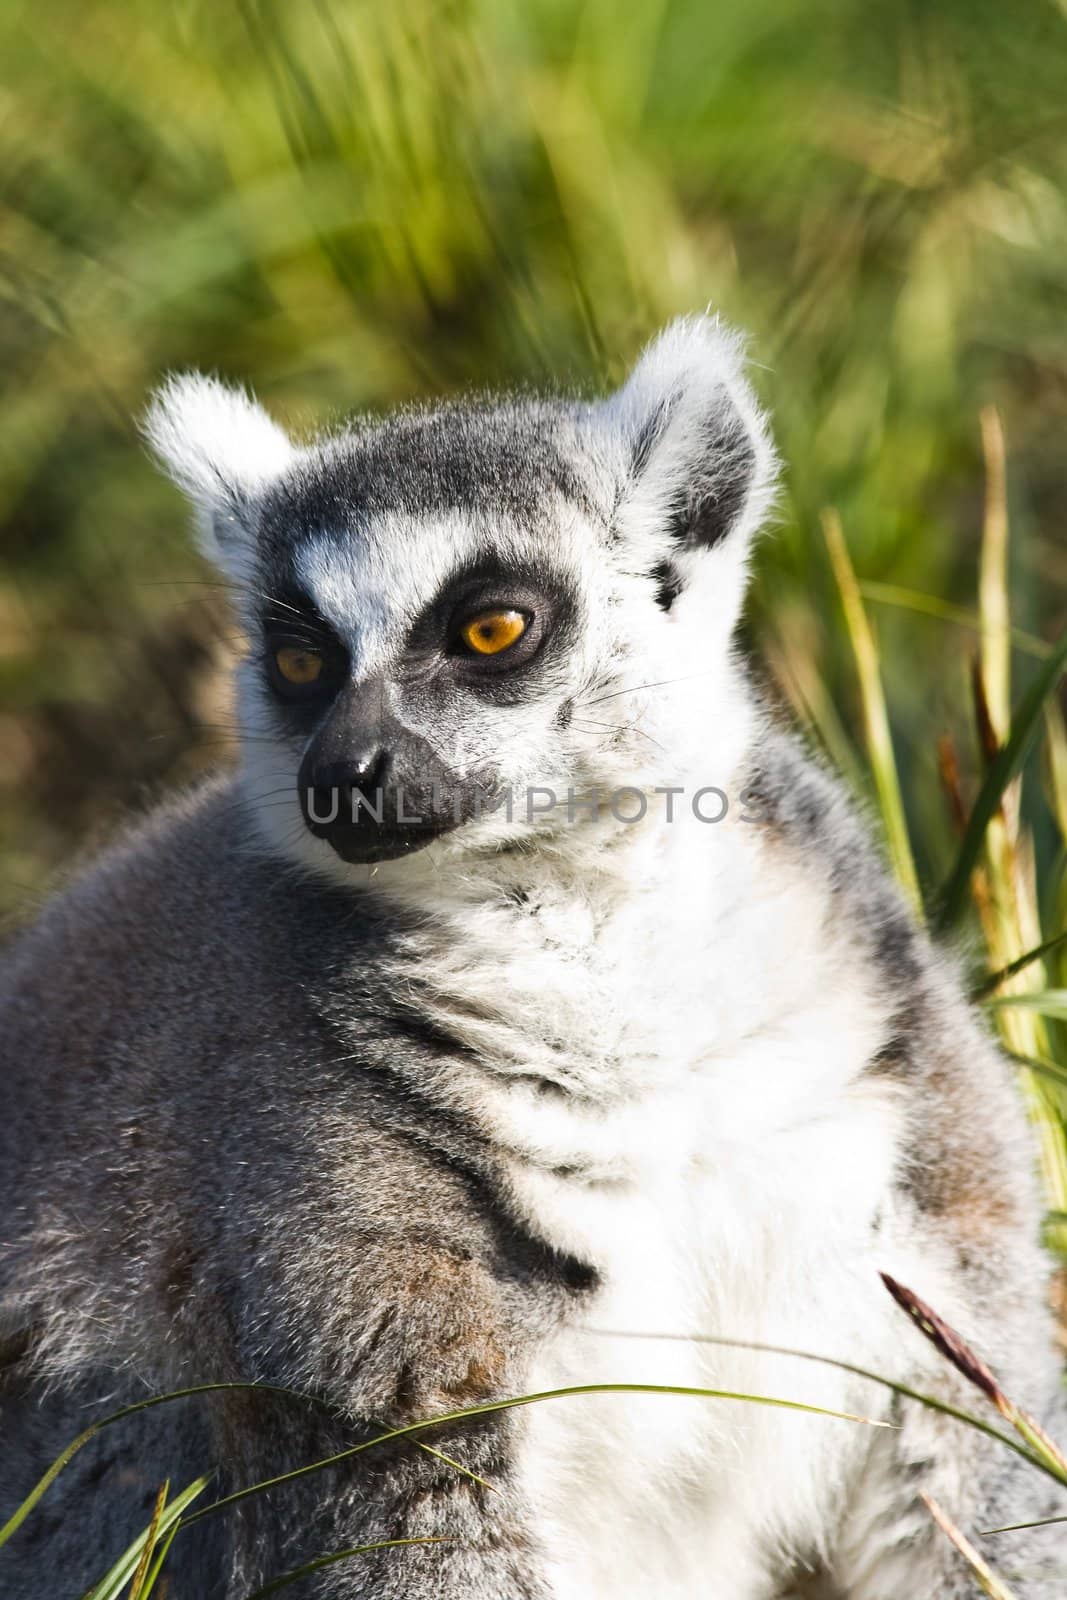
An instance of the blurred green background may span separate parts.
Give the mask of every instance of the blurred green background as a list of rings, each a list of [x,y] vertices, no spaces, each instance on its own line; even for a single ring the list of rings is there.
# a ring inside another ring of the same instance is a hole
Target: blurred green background
[[[220,757],[230,728],[220,671],[233,644],[223,596],[188,548],[184,507],[150,467],[135,426],[148,390],[166,369],[195,365],[247,382],[295,429],[461,386],[558,381],[583,388],[617,380],[641,343],[667,316],[711,304],[750,332],[756,382],[773,413],[788,472],[780,522],[762,547],[749,628],[774,680],[861,789],[868,785],[855,666],[819,521],[836,506],[876,631],[913,844],[923,884],[939,880],[952,858],[954,824],[938,778],[937,736],[953,731],[968,795],[979,767],[968,686],[984,487],[980,411],[997,406],[1007,442],[1016,691],[1067,619],[1067,11],[1047,1],[756,0],[718,7],[705,0],[470,0],[44,0],[5,0],[0,26],[0,914],[21,917],[61,866],[129,811]],[[1025,793],[1048,932],[1062,881],[1061,848],[1043,767]]]

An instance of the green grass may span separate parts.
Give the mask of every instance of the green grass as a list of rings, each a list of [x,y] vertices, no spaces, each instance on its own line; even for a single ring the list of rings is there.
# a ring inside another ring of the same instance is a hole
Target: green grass
[[[608,1394],[627,1394],[737,1403],[781,1409],[861,1426],[894,1427],[893,1423],[827,1409],[781,1397],[669,1385],[600,1383],[581,1385],[488,1402],[392,1428],[326,1458],[304,1464],[281,1475],[242,1487],[193,1510],[188,1509],[206,1490],[214,1473],[208,1471],[171,1500],[169,1481],[161,1485],[150,1522],[82,1600],[148,1600],[182,1528],[227,1511],[236,1504],[308,1476],[322,1473],[386,1444],[408,1439],[487,1489],[495,1487],[432,1448],[421,1436],[440,1427],[516,1408]],[[933,1310],[905,1287],[883,1276],[886,1288],[944,1356],[984,1397],[1015,1432],[1007,1434],[984,1417],[854,1365],[815,1353],[709,1337],[696,1342],[783,1354],[839,1369],[973,1429],[1025,1460],[1030,1467],[1067,1490],[1067,1458],[1054,1440],[1002,1390],[995,1375]],[[80,1449],[100,1432],[133,1416],[173,1402],[235,1389],[265,1389],[318,1407],[322,1402],[271,1385],[219,1383],[157,1395],[96,1420],[64,1450],[0,1530],[0,1550],[32,1514]],[[324,1553],[299,1567],[274,1576],[246,1599],[260,1600],[321,1569],[386,1548],[449,1540],[398,1538]],[[969,1563],[982,1586],[998,1600],[1014,1600],[1009,1590],[937,1504],[923,1496],[932,1516]],[[1035,1527],[1067,1521],[1066,1515],[1014,1526]]]
[[[0,17],[0,917],[22,919],[66,863],[158,792],[218,761],[230,739],[224,682],[233,629],[222,594],[189,551],[183,507],[148,465],[133,420],[163,370],[196,364],[248,382],[295,429],[473,383],[603,385],[618,379],[641,342],[668,316],[712,304],[751,333],[755,380],[774,417],[787,472],[779,519],[761,549],[747,631],[778,693],[883,824],[888,855],[922,916],[965,946],[1036,1122],[1054,1246],[1067,1243],[1067,862],[1067,748],[1062,671],[1067,621],[1067,114],[1067,13],[1044,0],[947,0],[933,8],[854,0],[711,7],[702,0],[643,0],[624,15],[604,0],[312,0],[299,7],[276,0],[9,0]]]

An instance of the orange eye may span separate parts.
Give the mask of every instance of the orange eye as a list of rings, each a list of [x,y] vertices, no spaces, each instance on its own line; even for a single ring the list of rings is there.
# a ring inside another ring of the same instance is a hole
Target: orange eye
[[[305,686],[315,682],[321,675],[323,668],[323,659],[317,652],[303,648],[287,646],[276,650],[275,661],[279,672],[286,682],[295,686]]]
[[[461,636],[465,644],[476,653],[483,655],[497,654],[514,645],[527,629],[527,620],[520,612],[513,610],[500,610],[483,613],[474,618],[463,627]]]

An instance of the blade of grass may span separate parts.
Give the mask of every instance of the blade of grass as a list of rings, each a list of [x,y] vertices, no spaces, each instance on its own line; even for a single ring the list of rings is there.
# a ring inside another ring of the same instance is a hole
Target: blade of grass
[[[965,1560],[982,1590],[993,1600],[1015,1600],[1012,1592],[992,1569],[969,1540],[955,1525],[937,1503],[928,1495],[921,1493],[920,1497],[938,1526]]]
[[[1064,931],[1034,947],[1001,969],[985,978],[971,993],[971,1001],[980,1001],[993,994],[997,988],[1055,949],[1067,944],[1067,931]]]
[[[1067,1485],[1067,1456],[1033,1416],[1017,1404],[1003,1388],[993,1371],[944,1318],[911,1290],[883,1271],[880,1275],[887,1291],[937,1350],[963,1376],[989,1399],[1001,1416],[1011,1424],[1034,1455],[1039,1457],[1063,1484]]]
[[[483,1488],[494,1493],[498,1492],[491,1482],[455,1460],[454,1458],[422,1441],[414,1441],[423,1452],[437,1459],[460,1473]]]
[[[1067,1523],[1067,1515],[1058,1516],[996,1527],[990,1529],[982,1530],[982,1537],[990,1537],[1000,1534],[1037,1528]]]
[[[123,1408],[104,1417],[89,1426],[64,1449],[0,1530],[0,1549],[12,1537],[55,1480],[77,1453],[103,1429],[139,1413],[170,1402],[202,1394],[255,1389],[287,1396],[319,1407],[324,1403],[283,1386],[254,1383],[224,1382],[193,1386],[152,1397]]]
[[[447,1543],[453,1542],[443,1537],[426,1536],[385,1540],[345,1549],[320,1556],[295,1569],[287,1571],[248,1595],[245,1600],[264,1600],[270,1595],[308,1575],[340,1562],[380,1550],[406,1546]]]
[[[1044,1058],[1027,1056],[1008,1051],[1008,1057],[1038,1076],[1042,1077],[1063,1087],[1067,1087],[1067,1068]],[[1062,1222],[1067,1220],[1067,1213],[1053,1211],[1050,1216]]]
[[[105,1576],[86,1596],[84,1600],[120,1600],[121,1592],[138,1567],[150,1535],[155,1539],[180,1527],[183,1513],[190,1503],[202,1493],[210,1481],[210,1474],[197,1479],[178,1495],[131,1544]]]
[[[236,1491],[197,1511],[183,1522],[183,1527],[188,1527],[245,1499],[340,1464],[376,1447],[443,1425],[559,1399],[600,1394],[654,1395],[727,1400],[814,1415],[876,1427],[892,1427],[889,1423],[787,1399],[707,1388],[647,1384],[605,1383],[571,1386],[490,1402],[414,1422],[385,1432],[330,1456]]]
[[[669,1394],[702,1398],[719,1398],[819,1414],[873,1426],[890,1427],[894,1424],[769,1397],[720,1390],[651,1385],[603,1384],[568,1387],[486,1404],[424,1420],[395,1429],[339,1453],[237,1491],[193,1513],[182,1525],[187,1527],[246,1498],[337,1465],[379,1445],[440,1425],[558,1398],[597,1393]],[[971,1427],[997,1441],[1060,1484],[1063,1480],[1056,1470],[1014,1438],[976,1416],[939,1399],[846,1362],[801,1351],[746,1341],[697,1336],[693,1341],[786,1355],[835,1367],[872,1382]],[[688,1340],[685,1335],[664,1336]]]
[[[163,1514],[169,1489],[169,1479],[164,1481],[157,1495],[152,1520],[148,1528],[144,1548],[130,1587],[129,1600],[143,1600],[144,1588],[158,1538],[160,1524]]]
[[[1049,699],[1045,708],[1048,739],[1050,794],[1050,801],[1063,841],[1067,844],[1067,727],[1056,699]]]
[[[1011,717],[1011,677],[1009,567],[1009,536],[1004,439],[997,412],[987,407],[981,417],[985,480],[985,507],[982,536],[979,609],[983,625],[979,659],[972,668],[973,701],[980,746],[987,770],[994,765],[1009,736]],[[1022,821],[1022,766],[1004,786],[982,837],[982,864],[972,873],[969,882],[994,968],[1006,969],[1044,942],[1033,835]],[[1067,1144],[1060,1106],[1049,1091],[1047,1074],[1023,1073],[1019,1085],[1037,1134],[1046,1199],[1052,1207],[1062,1208],[1067,1201]],[[1016,1055],[1046,1060],[1051,1052],[1050,1029],[1040,1011],[1032,1008],[1001,1009],[997,1014],[998,1030],[1008,1048]],[[1002,980],[1005,994],[1034,993],[1050,985],[1045,963],[1039,955]],[[1045,701],[1046,721],[1054,699]]]
[[[605,1338],[688,1343],[778,1355],[831,1367],[851,1374],[962,1423],[997,1441],[1060,1484],[1065,1482],[1059,1473],[1017,1440],[979,1417],[949,1403],[847,1361],[790,1347],[720,1336],[665,1333],[603,1329],[587,1326],[579,1331]]]
[[[145,1582],[141,1600],[148,1600],[154,1589],[168,1555],[178,1529],[180,1521],[173,1525],[158,1547],[154,1562]]]
[[[821,677],[803,650],[790,650],[784,642],[768,640],[764,647],[766,658],[801,724],[820,745],[835,768],[843,774],[856,794],[862,797],[869,793],[869,783],[862,761],[842,723],[836,707]]]
[[[868,752],[891,857],[898,878],[918,917],[923,918],[923,908],[904,810],[883,687],[878,646],[869,623],[837,512],[827,509],[822,516],[823,531],[836,580],[859,677]]]
[[[1020,1008],[1037,1011],[1041,1014],[1063,1020],[1067,1020],[1067,989],[1050,989],[1034,993],[1024,993],[993,998],[985,1001],[984,1005],[988,1009]]]
[[[945,932],[957,922],[965,906],[971,875],[978,860],[987,828],[998,808],[1004,791],[1021,768],[1035,738],[1044,704],[1067,665],[1067,636],[1065,632],[1019,704],[1012,722],[1010,736],[989,768],[974,805],[954,864],[939,895],[934,919],[937,931]]]
[[[8,1542],[76,1454],[102,1430],[141,1412],[185,1398],[230,1391],[256,1391],[283,1396],[326,1411],[333,1409],[321,1399],[281,1385],[251,1381],[247,1382],[223,1382],[198,1385],[148,1398],[109,1414],[89,1426],[64,1449],[0,1530],[0,1549]],[[464,1475],[487,1487],[484,1480],[459,1463],[449,1460],[448,1464]]]
[[[978,634],[983,633],[983,623],[976,613],[922,592],[871,580],[863,580],[858,583],[859,590],[864,599],[896,608],[906,610],[958,625]],[[1051,648],[1044,640],[1023,630],[1012,628],[1009,633],[1011,644],[1021,652],[1042,660],[1049,656]]]
[[[1008,582],[1008,554],[1009,532],[1006,489],[1006,456],[1002,425],[995,407],[987,406],[979,413],[985,469],[985,501],[979,577],[979,611],[983,626],[980,636],[981,678],[984,686],[993,727],[999,743],[1005,739],[1011,718],[1010,625]]]
[[[615,1385],[605,1384],[562,1389],[495,1402],[424,1420],[382,1434],[337,1454],[235,1492],[159,1531],[167,1534],[166,1550],[179,1530],[238,1501],[340,1463],[373,1447],[445,1424],[555,1398],[594,1393],[672,1394],[702,1398],[721,1398],[776,1407],[882,1427],[893,1424],[778,1398],[707,1389],[692,1389],[652,1385]],[[710,1336],[639,1334],[610,1334],[615,1337],[669,1338],[772,1353],[832,1366],[855,1375],[971,1427],[1002,1444],[1039,1469],[1060,1480],[1039,1457],[980,1418],[940,1400],[851,1363],[791,1348]],[[122,1410],[94,1425],[68,1447],[16,1514],[21,1522],[30,1501],[35,1502],[78,1448],[103,1427],[126,1416],[189,1395],[226,1390],[262,1389],[289,1395],[296,1393],[283,1387],[250,1383],[224,1383],[200,1386],[155,1397]],[[99,1586],[84,1600],[111,1600]],[[152,1576],[154,1583],[161,1557]],[[588,1329],[592,1333],[607,1331]]]

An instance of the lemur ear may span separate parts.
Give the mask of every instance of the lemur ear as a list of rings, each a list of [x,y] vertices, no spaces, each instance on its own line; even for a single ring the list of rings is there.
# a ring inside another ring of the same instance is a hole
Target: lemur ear
[[[608,403],[608,410],[622,438],[627,479],[619,510],[620,533],[654,538],[664,560],[724,545],[745,548],[768,510],[774,495],[777,461],[767,422],[743,373],[742,341],[709,316],[694,316],[675,321],[647,347],[623,388]]]
[[[192,373],[170,376],[154,395],[143,424],[145,437],[169,475],[188,494],[196,513],[200,547],[206,556],[237,579],[246,571],[253,533],[256,498],[291,464],[298,452],[289,438],[244,389],[228,387],[217,379]]]

